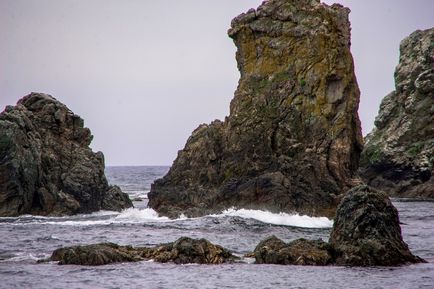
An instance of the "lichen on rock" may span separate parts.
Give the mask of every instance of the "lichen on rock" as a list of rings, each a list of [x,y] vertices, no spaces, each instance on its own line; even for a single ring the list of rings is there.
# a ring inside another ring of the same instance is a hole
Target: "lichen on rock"
[[[8,106],[0,115],[0,216],[14,216],[24,214],[53,215],[67,215],[79,213],[88,213],[102,209],[111,210],[119,210],[133,206],[127,194],[123,193],[118,186],[109,186],[104,173],[104,157],[102,152],[94,153],[89,146],[93,137],[89,129],[84,126],[84,120],[69,110],[66,106],[49,95],[40,93],[32,93],[19,100],[16,106]]]
[[[369,185],[385,191],[393,196],[404,197],[415,197],[434,198],[434,62],[434,27],[423,31],[417,30],[401,42],[399,63],[395,71],[395,91],[387,95],[382,101],[375,123],[375,128],[366,138],[366,143],[361,158],[361,176]]]
[[[217,212],[228,207],[263,209],[275,212],[295,212],[332,217],[342,195],[357,182],[355,176],[362,144],[360,125],[357,113],[359,98],[359,91],[354,72],[352,56],[350,52],[350,24],[348,19],[349,9],[336,4],[331,6],[314,1],[271,0],[263,3],[259,8],[250,10],[233,19],[228,33],[237,47],[236,57],[241,77],[234,97],[230,105],[230,115],[223,121],[215,121],[209,125],[201,125],[192,134],[174,162],[168,174],[154,183],[149,194],[149,206],[161,214],[173,217],[183,214],[194,216]]]

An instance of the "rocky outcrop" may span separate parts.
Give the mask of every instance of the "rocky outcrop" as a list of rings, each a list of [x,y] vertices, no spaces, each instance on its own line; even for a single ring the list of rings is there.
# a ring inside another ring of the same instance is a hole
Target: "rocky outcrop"
[[[402,238],[398,212],[386,194],[363,185],[356,187],[349,191],[346,196],[340,204],[338,208],[330,238],[330,243],[338,253],[335,263],[339,265],[366,266],[393,266],[402,264],[424,262],[421,258],[413,255],[409,250],[407,245]]]
[[[400,227],[398,213],[386,194],[363,185],[351,189],[339,205],[330,238],[329,243],[325,243],[321,240],[311,241],[303,239],[298,239],[287,244],[273,236],[261,241],[255,249],[254,254],[256,263],[306,265],[315,265],[376,266],[394,266],[413,263],[425,262],[424,260],[412,254],[403,240]]]
[[[404,197],[413,197],[434,198],[434,62],[434,28],[422,31],[418,30],[402,41],[400,47],[400,60],[395,72],[395,82],[396,90],[385,97],[381,104],[378,116],[376,117],[374,130],[366,138],[366,144],[361,159],[361,175],[368,184],[385,191],[393,196]]]
[[[202,264],[218,264],[232,262],[238,258],[222,247],[211,243],[205,239],[193,239],[186,237],[182,237],[174,242],[160,245],[152,248],[142,247],[121,246],[113,243],[104,243],[91,245],[68,247],[57,249],[48,260],[42,260],[42,262],[51,261],[58,261],[60,265],[71,264],[92,266],[123,262],[133,262],[147,260],[152,260],[163,263],[172,262],[179,264],[195,263]]]
[[[257,10],[252,9],[234,18],[228,33],[237,47],[236,57],[241,78],[230,107],[230,115],[223,121],[215,121],[208,125],[200,125],[187,141],[185,148],[181,150],[167,175],[153,184],[149,196],[149,206],[163,215],[174,217],[182,213],[192,217],[216,212],[229,207],[237,207],[268,210],[274,212],[299,212],[311,215],[333,216],[342,194],[355,184],[354,173],[357,169],[362,140],[358,115],[359,90],[354,74],[352,57],[350,51],[350,25],[348,19],[349,9],[336,5],[328,6],[313,0],[272,0],[264,2]]]
[[[79,116],[74,114],[64,105],[49,95],[38,93],[32,93],[18,101],[17,106],[8,106],[0,115],[0,216],[14,216],[22,214],[55,215],[66,215],[78,213],[88,213],[102,209],[111,210],[119,210],[133,206],[127,194],[123,193],[118,186],[109,186],[104,173],[104,155],[100,152],[94,153],[89,147],[92,137],[90,130],[84,127],[84,122]]]

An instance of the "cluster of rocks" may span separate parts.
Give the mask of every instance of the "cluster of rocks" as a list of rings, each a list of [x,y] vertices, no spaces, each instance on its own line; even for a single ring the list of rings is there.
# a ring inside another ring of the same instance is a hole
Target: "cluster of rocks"
[[[395,72],[395,82],[396,90],[385,97],[381,104],[378,116],[376,117],[374,130],[366,138],[366,143],[361,158],[361,175],[366,183],[387,192],[392,196],[403,197],[411,197],[434,198],[434,46],[434,28],[422,31],[418,30],[402,41],[400,47],[400,60]]]
[[[94,153],[89,146],[93,137],[89,129],[84,127],[84,120],[69,110],[66,106],[47,94],[32,93],[19,100],[16,106],[8,106],[0,115],[0,216],[14,216],[24,214],[51,215],[67,215],[79,213],[88,213],[102,209],[118,211],[133,206],[128,196],[116,186],[109,186],[104,173],[104,155],[100,152]]]
[[[316,265],[320,266],[331,265],[366,266],[394,266],[404,264],[424,262],[424,260],[412,254],[402,238],[398,214],[387,195],[366,186],[358,186],[349,192],[338,207],[336,216],[329,243],[319,240],[297,239],[287,244],[274,236],[268,238],[260,242],[250,256],[254,256],[257,264],[310,265]],[[235,261],[239,259],[227,250],[204,239],[197,240],[184,237],[174,242],[151,248],[136,248],[108,243],[83,246],[68,247],[55,250],[51,257],[47,261],[59,261],[59,264],[100,265],[117,262],[132,262],[152,259],[157,262],[173,262],[177,264],[193,263],[206,264],[218,264]]]
[[[407,245],[402,238],[398,213],[386,194],[363,185],[356,187],[349,191],[338,207],[334,224],[328,244],[321,240],[313,240],[298,239],[287,244],[273,236],[263,241],[255,248],[254,255],[257,263],[287,264],[300,265],[322,265],[373,266],[393,266],[404,264],[424,262],[424,260],[412,254],[409,250]]]
[[[134,262],[153,259],[154,261],[163,263],[170,262],[177,264],[197,263],[200,264],[220,264],[234,261],[240,259],[221,246],[215,245],[204,239],[193,239],[186,237],[182,237],[174,242],[160,245],[155,247],[140,247],[122,246],[111,243],[105,243],[81,246],[66,247],[55,250],[50,258],[38,262],[57,261],[61,265],[71,264],[80,265],[103,265],[111,263],[126,262]]]
[[[345,192],[357,182],[356,174],[362,143],[360,124],[358,117],[359,90],[354,72],[353,61],[350,49],[350,24],[348,19],[349,9],[336,4],[331,6],[312,0],[272,0],[263,2],[261,6],[240,15],[232,21],[228,34],[234,41],[237,48],[236,58],[241,76],[235,95],[230,105],[230,114],[223,122],[217,120],[208,125],[200,125],[192,134],[174,162],[168,174],[154,183],[149,194],[149,206],[162,215],[173,217],[183,214],[189,216],[198,216],[217,212],[230,207],[240,207],[252,209],[263,209],[273,212],[298,212],[310,215],[333,217],[337,205]]]

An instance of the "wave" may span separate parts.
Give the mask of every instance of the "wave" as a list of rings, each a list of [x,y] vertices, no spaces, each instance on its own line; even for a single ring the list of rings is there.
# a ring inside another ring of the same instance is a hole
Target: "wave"
[[[132,208],[124,210],[120,213],[107,211],[99,214],[95,213],[88,215],[91,219],[82,220],[84,219],[61,221],[53,221],[45,222],[43,223],[52,225],[75,226],[86,226],[99,225],[122,224],[132,224],[152,222],[171,222],[185,219],[187,218],[174,219],[170,219],[166,217],[160,217],[157,212],[152,209],[148,208],[142,209]],[[106,219],[98,219],[100,217],[110,217]],[[94,217],[97,217],[96,221]]]
[[[254,219],[264,223],[267,223],[275,225],[280,225],[297,227],[312,228],[329,228],[333,226],[333,221],[325,217],[312,217],[305,215],[282,213],[274,213],[267,211],[258,210],[242,209],[236,209],[232,208],[224,211],[220,214],[216,215],[209,215],[216,217],[228,216],[235,217],[239,217],[247,219]]]
[[[87,226],[100,225],[123,224],[159,223],[175,222],[189,220],[197,220],[209,218],[216,218],[239,217],[245,219],[253,219],[260,222],[274,225],[278,225],[309,228],[329,228],[333,225],[333,221],[325,217],[311,217],[297,214],[279,213],[272,213],[267,211],[243,209],[228,209],[219,214],[214,214],[197,218],[189,218],[182,216],[177,219],[171,219],[159,216],[157,212],[150,208],[130,208],[121,212],[103,211],[93,213],[74,216],[60,217],[50,217],[28,216],[15,218],[14,225],[20,225],[43,224],[63,226]]]

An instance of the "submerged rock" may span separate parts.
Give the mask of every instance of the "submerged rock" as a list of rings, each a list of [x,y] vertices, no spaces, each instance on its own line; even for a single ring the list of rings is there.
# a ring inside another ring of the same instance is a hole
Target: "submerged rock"
[[[118,186],[109,186],[104,173],[104,155],[100,152],[94,153],[89,146],[92,139],[90,130],[84,127],[83,119],[69,110],[66,106],[47,94],[32,93],[19,100],[16,106],[8,106],[0,115],[0,216],[14,216],[22,214],[55,215],[66,215],[78,213],[88,213],[102,209],[111,210],[119,210],[133,206],[127,194],[123,193]]]
[[[395,266],[404,264],[425,262],[424,260],[412,254],[403,240],[397,211],[386,194],[363,185],[351,189],[339,205],[330,238],[329,243],[319,240],[311,241],[303,239],[298,239],[287,244],[274,236],[268,238],[260,242],[255,249],[254,254],[256,262],[260,264],[267,263],[271,264],[314,265],[377,266]]]
[[[334,263],[339,265],[362,266],[394,266],[409,263],[413,263],[424,262],[421,258],[413,255],[402,238],[398,212],[386,194],[366,186],[358,186],[349,191],[338,207],[330,239],[330,243],[338,253]]]
[[[42,260],[42,262],[49,261],[58,261],[60,265],[70,264],[91,266],[122,262],[133,262],[147,260],[152,260],[163,263],[172,262],[179,264],[195,263],[202,264],[218,264],[235,261],[238,258],[222,247],[211,243],[205,239],[194,239],[186,237],[182,237],[174,242],[160,245],[152,248],[142,247],[121,246],[111,243],[105,243],[61,248],[54,251],[51,257],[47,260]]]
[[[174,162],[168,174],[154,183],[149,194],[149,205],[162,215],[175,217],[181,214],[196,216],[217,212],[230,207],[268,210],[274,212],[299,212],[311,215],[333,216],[342,194],[357,182],[353,177],[357,168],[362,140],[357,110],[359,101],[359,90],[354,73],[352,57],[350,51],[350,24],[348,19],[349,9],[336,5],[328,6],[312,0],[272,0],[264,2],[257,10],[252,9],[234,18],[228,33],[238,48],[236,56],[241,78],[230,107],[230,114],[224,122],[216,120],[209,125],[200,125],[192,134]]]
[[[381,104],[378,116],[376,117],[374,130],[366,138],[366,144],[361,159],[361,175],[369,185],[385,191],[393,196],[402,197],[415,197],[434,198],[434,62],[434,28],[422,31],[418,30],[402,41],[400,47],[400,60],[395,72],[395,82],[396,90],[385,97]]]

